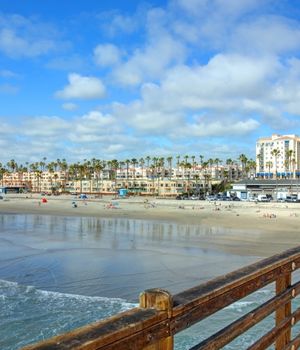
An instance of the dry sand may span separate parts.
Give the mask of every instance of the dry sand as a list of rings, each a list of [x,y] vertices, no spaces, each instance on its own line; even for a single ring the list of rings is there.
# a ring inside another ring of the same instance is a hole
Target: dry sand
[[[41,203],[41,195],[7,195],[5,200],[0,200],[0,213],[25,213],[51,215],[78,216],[89,216],[107,218],[115,217],[122,218],[166,221],[176,222],[180,224],[204,225],[209,227],[230,229],[231,233],[224,236],[214,237],[214,244],[222,247],[222,249],[245,255],[268,256],[300,244],[300,203],[271,203],[231,202],[185,201],[135,197],[127,199],[116,199],[105,197],[103,199],[91,198],[87,200],[81,200],[72,196],[47,197],[47,203]],[[76,209],[71,205],[74,201],[77,205]]]

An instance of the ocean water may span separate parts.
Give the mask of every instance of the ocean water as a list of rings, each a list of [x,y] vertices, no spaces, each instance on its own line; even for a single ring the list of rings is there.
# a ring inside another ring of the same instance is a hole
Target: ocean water
[[[133,307],[137,305],[139,293],[148,288],[160,287],[175,293],[194,286],[217,276],[258,260],[256,256],[242,256],[231,254],[213,245],[216,237],[230,235],[230,231],[218,227],[210,228],[197,225],[180,225],[168,222],[121,219],[116,219],[2,214],[0,221],[0,350],[15,350],[27,344],[53,336]],[[273,295],[273,285],[254,294],[215,314],[212,319],[204,321],[175,336],[175,343],[178,350],[188,349],[193,345],[255,307]],[[253,329],[226,347],[226,349],[241,349],[253,342],[264,329],[261,325],[259,329]],[[273,323],[273,315],[264,321],[268,327]]]
[[[7,349],[17,349],[28,344],[42,339],[46,339],[55,335],[81,326],[98,320],[136,306],[132,303],[129,303],[122,299],[118,298],[92,297],[39,290],[32,286],[26,286],[4,280],[0,280],[0,309],[1,313],[0,322],[0,346],[1,350]]]

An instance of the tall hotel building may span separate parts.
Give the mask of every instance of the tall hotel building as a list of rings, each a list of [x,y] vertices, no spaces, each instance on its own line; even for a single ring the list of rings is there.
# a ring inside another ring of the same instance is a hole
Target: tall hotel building
[[[300,138],[296,135],[283,135],[273,134],[272,136],[258,139],[256,145],[256,171],[258,177],[271,178],[275,178],[277,170],[277,177],[284,178],[292,178],[300,176]]]

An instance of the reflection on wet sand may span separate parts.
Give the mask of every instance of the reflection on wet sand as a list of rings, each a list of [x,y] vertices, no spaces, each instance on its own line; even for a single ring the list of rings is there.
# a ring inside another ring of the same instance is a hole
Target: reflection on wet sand
[[[72,217],[33,215],[9,215],[0,215],[0,278],[44,289],[77,294],[119,297],[135,300],[141,291],[148,288],[159,287],[168,289],[173,292],[177,292],[224,273],[258,259],[255,255],[244,256],[229,253],[222,242],[228,242],[235,233],[229,229],[182,224],[163,221],[152,221],[117,218]]]

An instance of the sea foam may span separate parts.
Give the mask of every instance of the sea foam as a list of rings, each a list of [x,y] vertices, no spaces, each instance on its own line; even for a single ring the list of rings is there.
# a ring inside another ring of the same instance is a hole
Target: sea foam
[[[1,350],[12,350],[17,349],[27,344],[51,337],[53,336],[112,315],[125,310],[135,307],[136,304],[126,302],[125,300],[118,298],[94,297],[39,290],[32,286],[26,286],[4,280],[0,280],[0,340]]]

